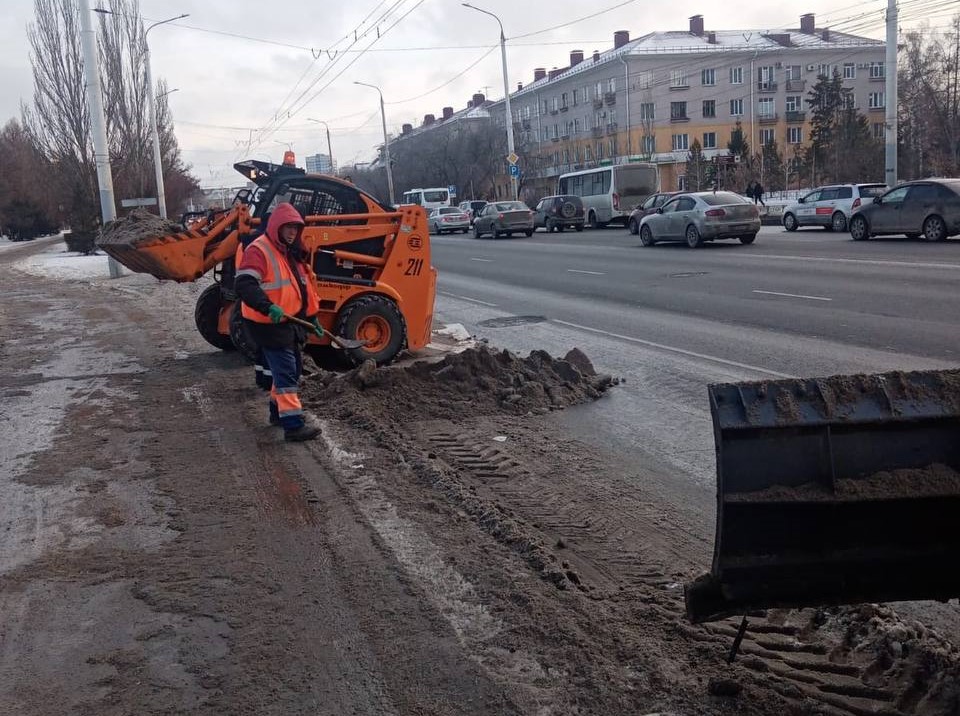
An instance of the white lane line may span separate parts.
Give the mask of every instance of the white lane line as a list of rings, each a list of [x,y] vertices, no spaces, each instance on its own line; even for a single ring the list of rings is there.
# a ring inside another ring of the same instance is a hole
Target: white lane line
[[[586,331],[674,353],[718,363],[729,366],[760,373],[780,378],[792,378],[796,376],[775,371],[710,355],[695,352],[680,348],[633,337],[593,328],[557,319],[549,319],[555,323],[574,328],[581,331]]]
[[[605,275],[605,273],[585,270],[567,269],[567,272],[583,274],[594,275]]]
[[[471,261],[484,262],[493,262],[493,260],[489,259],[475,257],[471,257],[470,259]]]
[[[798,261],[812,261],[859,264],[869,265],[920,268],[949,269],[953,270],[960,269],[960,264],[896,261],[864,259],[801,256],[758,254],[742,254],[743,257],[754,259],[763,258]]]
[[[490,307],[497,307],[497,304],[488,302],[473,298],[457,294],[441,291],[437,292],[442,295],[459,299],[485,306]]]
[[[794,294],[770,291],[762,290],[753,290],[752,293],[785,297],[822,301],[832,301],[832,298],[826,297],[815,296]]]

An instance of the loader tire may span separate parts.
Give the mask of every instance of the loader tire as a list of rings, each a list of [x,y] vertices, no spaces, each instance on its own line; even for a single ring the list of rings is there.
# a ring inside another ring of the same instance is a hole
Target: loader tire
[[[370,341],[368,346],[342,351],[351,363],[359,364],[370,358],[380,365],[391,362],[407,344],[406,324],[402,314],[394,302],[382,295],[365,295],[351,301],[338,314],[335,325],[335,334],[344,338]]]
[[[230,338],[236,350],[245,358],[252,363],[257,361],[256,360],[259,349],[257,345],[250,336],[242,317],[241,310],[241,303],[238,299],[235,303],[230,316]]]
[[[195,324],[202,337],[209,343],[220,350],[231,351],[235,348],[230,336],[222,334],[218,330],[220,310],[223,304],[221,293],[221,288],[219,284],[214,284],[205,288],[198,298],[195,307]]]

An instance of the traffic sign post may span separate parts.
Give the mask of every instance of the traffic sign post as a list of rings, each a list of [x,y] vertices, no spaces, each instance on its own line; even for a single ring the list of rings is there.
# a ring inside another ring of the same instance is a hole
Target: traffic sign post
[[[518,155],[512,151],[506,158],[509,164],[516,165],[519,159]]]
[[[457,187],[454,185],[449,185],[448,188],[448,194],[451,196],[457,196]]]
[[[509,170],[510,176],[515,177],[520,177],[520,171],[519,167],[515,164],[510,164]]]

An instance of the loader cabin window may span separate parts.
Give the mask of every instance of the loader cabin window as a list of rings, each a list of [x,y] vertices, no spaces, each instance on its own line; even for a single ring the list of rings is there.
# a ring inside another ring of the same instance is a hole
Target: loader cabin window
[[[311,215],[352,214],[367,213],[367,208],[357,190],[337,182],[308,176],[283,182],[278,186],[273,194],[266,193],[258,198],[256,216],[261,217],[271,212],[279,203],[290,202],[304,218]],[[337,222],[337,225],[359,222]]]

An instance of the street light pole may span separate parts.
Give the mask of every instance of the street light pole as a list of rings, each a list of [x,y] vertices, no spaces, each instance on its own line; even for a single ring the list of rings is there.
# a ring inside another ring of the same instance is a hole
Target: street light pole
[[[382,92],[378,86],[364,82],[354,81],[354,84],[373,88],[377,90],[380,97],[380,106],[382,119],[384,142],[384,151],[388,184],[389,202],[391,205],[395,205],[393,176],[390,155],[390,151],[389,138],[387,132],[385,116],[385,105]]]
[[[308,121],[321,124],[325,127],[328,150],[328,155],[330,166],[330,175],[335,174],[334,167],[334,162],[332,152],[330,130],[328,124],[322,120],[308,118]]]
[[[512,157],[515,153],[513,126],[513,119],[510,100],[510,94],[508,77],[505,38],[502,22],[496,14],[464,2],[463,6],[493,17],[500,27],[500,41],[505,104],[505,121],[507,133],[508,155]],[[512,196],[515,201],[519,194],[518,178],[511,173],[511,183]]]
[[[96,35],[92,25],[88,0],[79,0],[79,8],[81,24],[81,35],[88,106],[90,115],[92,139],[94,147],[94,156],[99,189],[102,222],[103,226],[116,219],[116,212],[104,111],[100,84]],[[108,261],[109,274],[111,278],[119,278],[123,273],[119,263],[109,256]]]

